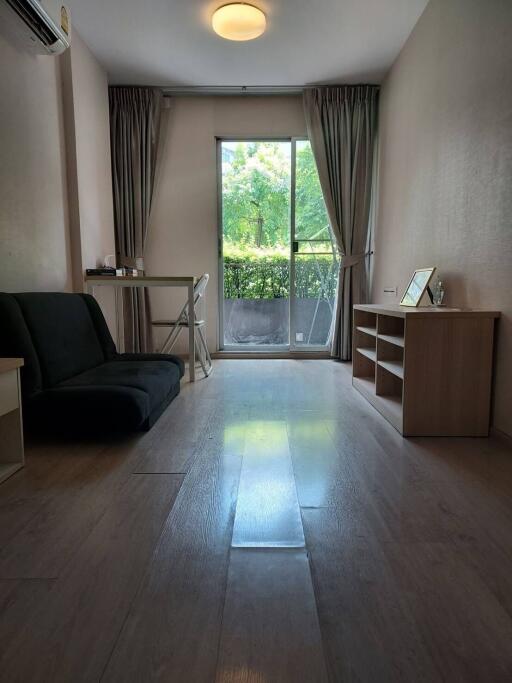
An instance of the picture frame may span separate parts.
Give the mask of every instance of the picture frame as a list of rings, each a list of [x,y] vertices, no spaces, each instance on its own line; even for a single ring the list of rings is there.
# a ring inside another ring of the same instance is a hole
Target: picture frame
[[[428,267],[415,270],[408,284],[400,302],[400,306],[416,307],[418,306],[423,296],[436,269],[436,267]]]

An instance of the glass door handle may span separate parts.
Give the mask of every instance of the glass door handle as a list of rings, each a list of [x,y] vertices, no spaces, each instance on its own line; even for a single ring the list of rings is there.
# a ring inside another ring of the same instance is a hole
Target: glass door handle
[[[292,244],[292,249],[293,253],[298,253],[299,251],[299,242],[297,241],[293,241]]]

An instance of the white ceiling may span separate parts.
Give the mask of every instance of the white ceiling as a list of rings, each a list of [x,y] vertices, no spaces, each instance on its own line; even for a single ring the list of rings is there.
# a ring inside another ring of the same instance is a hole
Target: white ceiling
[[[379,82],[395,58],[429,0],[251,0],[267,14],[267,32],[255,41],[240,43],[223,40],[212,31],[210,19],[213,11],[228,0],[67,0],[75,27],[109,73],[111,83],[158,85],[298,85],[335,82]]]

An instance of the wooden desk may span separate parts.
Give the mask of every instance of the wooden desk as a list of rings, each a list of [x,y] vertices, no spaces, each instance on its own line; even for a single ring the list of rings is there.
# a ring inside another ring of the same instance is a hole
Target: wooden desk
[[[1,445],[0,452],[0,483],[24,466],[24,454],[23,431],[20,374],[19,370],[24,364],[23,359],[15,358],[0,358],[0,441]]]
[[[353,324],[353,385],[403,436],[487,436],[489,432],[494,324],[500,312],[438,307],[424,307],[412,308],[395,305],[355,305]]]
[[[189,378],[191,382],[195,381],[195,321],[194,298],[194,287],[197,279],[193,276],[182,276],[178,277],[164,276],[85,276],[86,290],[89,294],[93,294],[94,288],[100,286],[109,286],[114,288],[115,296],[116,319],[118,342],[121,338],[120,298],[118,294],[121,288],[150,287],[179,287],[186,288],[190,319],[189,334]]]

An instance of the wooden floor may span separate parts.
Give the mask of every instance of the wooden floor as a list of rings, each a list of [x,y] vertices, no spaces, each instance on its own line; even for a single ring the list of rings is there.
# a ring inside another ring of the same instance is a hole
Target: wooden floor
[[[45,441],[27,445],[27,467],[0,486],[0,680],[6,682],[63,681],[288,683],[430,681],[499,683],[512,681],[512,450],[498,439],[403,439],[350,385],[350,366],[321,360],[219,360],[211,377],[188,385],[149,433],[103,442],[72,443]]]

